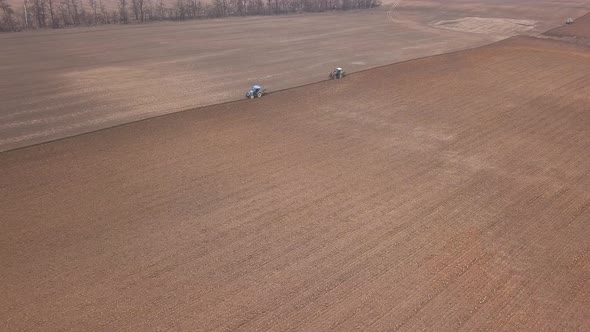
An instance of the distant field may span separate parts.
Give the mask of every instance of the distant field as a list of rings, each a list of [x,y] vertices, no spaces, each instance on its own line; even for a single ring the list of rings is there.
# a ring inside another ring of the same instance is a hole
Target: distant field
[[[340,81],[330,81],[278,92],[256,101],[242,101],[164,116],[55,142],[0,154],[0,199],[2,206],[0,229],[0,326],[2,330],[81,330],[326,331],[586,331],[590,323],[590,170],[590,48],[547,39],[518,37],[477,49],[422,59],[356,73]]]
[[[590,5],[581,0],[557,5],[558,1],[439,1],[401,1],[390,21],[387,14],[388,6],[374,10],[322,14],[242,18],[124,26],[110,26],[0,35],[0,98],[0,151],[73,135],[153,116],[241,98],[251,84],[260,83],[273,91],[325,79],[331,67],[342,66],[351,72],[399,61],[483,45],[518,33],[537,34],[561,24],[565,17],[580,17]],[[526,20],[525,31],[519,28],[518,20]],[[452,27],[436,24],[456,20]]]

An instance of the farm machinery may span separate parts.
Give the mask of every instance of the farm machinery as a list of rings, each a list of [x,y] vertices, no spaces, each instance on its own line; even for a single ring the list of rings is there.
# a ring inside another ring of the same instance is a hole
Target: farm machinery
[[[264,89],[260,86],[258,85],[254,85],[251,90],[249,90],[246,94],[246,98],[252,99],[255,98],[259,98],[267,94],[266,89]]]
[[[330,72],[329,77],[331,79],[338,79],[342,78],[346,76],[346,72],[341,68],[339,67]]]

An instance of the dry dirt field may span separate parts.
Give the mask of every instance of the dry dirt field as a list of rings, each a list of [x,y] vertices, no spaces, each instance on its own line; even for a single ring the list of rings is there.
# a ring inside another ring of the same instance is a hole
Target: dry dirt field
[[[587,331],[590,326],[590,171],[590,48],[549,39],[517,37],[472,50],[410,61],[357,73],[340,81],[324,82],[274,93],[260,100],[235,102],[154,118],[79,136],[0,154],[0,200],[2,204],[0,239],[0,330],[231,330],[496,331]]]
[[[279,17],[255,17],[236,19],[104,27],[0,35],[0,151],[16,148],[162,114],[242,98],[248,87],[254,83],[263,84],[273,91],[325,79],[329,70],[340,65],[352,72],[404,60],[483,45],[518,33],[539,34],[562,23],[566,17],[578,17],[590,10],[590,1],[574,0],[564,4],[555,0],[536,1],[490,0],[469,1],[453,0],[421,1],[401,1],[391,20],[387,19],[388,4],[377,10]],[[463,20],[451,30],[436,23],[450,20]],[[513,20],[528,22],[523,29]]]

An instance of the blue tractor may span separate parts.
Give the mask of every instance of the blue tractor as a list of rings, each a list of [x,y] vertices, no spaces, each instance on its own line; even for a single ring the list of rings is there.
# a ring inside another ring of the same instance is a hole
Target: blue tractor
[[[258,85],[254,85],[251,90],[250,89],[246,95],[247,98],[251,99],[255,98],[259,98],[266,94],[266,89],[262,89],[262,87]]]
[[[338,79],[342,78],[346,76],[346,72],[341,68],[339,67],[330,72],[329,77],[331,79]]]

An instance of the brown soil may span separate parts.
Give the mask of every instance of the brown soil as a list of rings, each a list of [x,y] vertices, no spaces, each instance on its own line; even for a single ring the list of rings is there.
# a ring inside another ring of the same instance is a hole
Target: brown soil
[[[0,237],[0,329],[5,330],[301,330],[428,330],[585,331],[590,325],[590,191],[590,111],[590,48],[519,36],[484,48],[407,62],[358,73],[346,78],[275,93],[258,100],[236,102],[150,119],[68,139],[0,154],[0,199],[2,206]]]
[[[91,28],[0,35],[0,151],[21,147],[158,115],[241,98],[251,84],[261,84],[274,91],[325,79],[334,66],[341,66],[351,72],[400,61],[488,44],[512,34],[495,30],[488,34],[457,31],[433,27],[431,23],[468,17],[525,20],[539,22],[527,34],[537,34],[561,24],[566,16],[576,17],[590,10],[588,1],[574,0],[556,6],[555,1],[503,0],[470,1],[454,0],[402,1],[389,21],[387,13],[388,6],[375,10],[269,17],[257,17],[124,26],[103,26]]]

